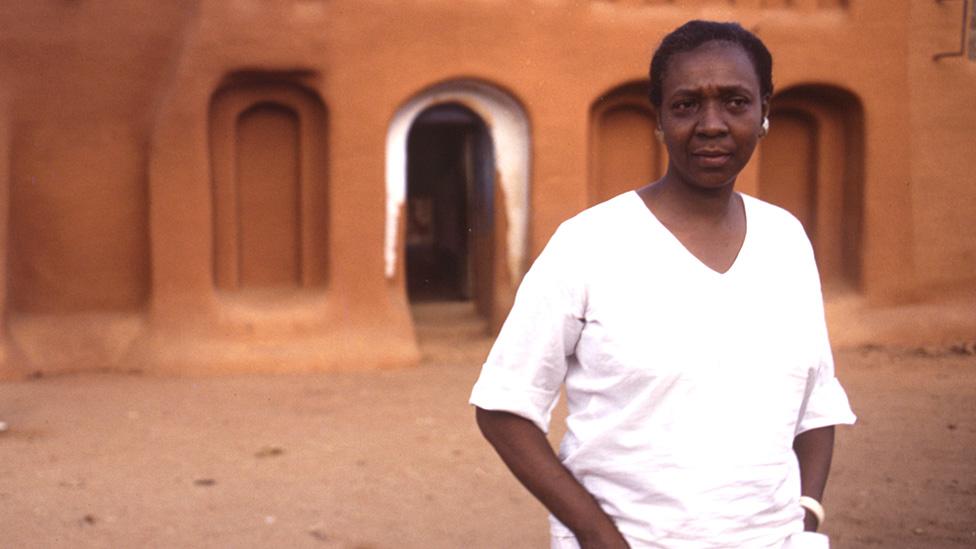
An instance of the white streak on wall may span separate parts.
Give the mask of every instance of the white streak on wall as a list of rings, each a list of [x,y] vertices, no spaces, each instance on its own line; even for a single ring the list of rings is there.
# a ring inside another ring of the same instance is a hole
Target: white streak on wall
[[[513,286],[517,285],[522,275],[522,269],[527,251],[530,159],[529,125],[523,109],[511,96],[489,85],[474,80],[457,80],[436,85],[422,92],[410,100],[395,113],[387,136],[386,175],[387,196],[385,238],[385,272],[387,278],[393,278],[396,272],[397,264],[399,216],[406,198],[407,184],[406,166],[407,160],[407,138],[413,122],[428,107],[445,103],[459,103],[481,116],[488,128],[493,142],[496,172],[503,191],[508,223],[507,244],[509,272]]]

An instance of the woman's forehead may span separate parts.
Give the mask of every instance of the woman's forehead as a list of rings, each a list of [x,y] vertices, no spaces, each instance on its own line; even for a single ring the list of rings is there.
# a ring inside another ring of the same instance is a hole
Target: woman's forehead
[[[727,42],[713,41],[704,44],[693,50],[676,54],[670,60],[662,82],[664,90],[676,91],[683,89],[719,89],[744,88],[759,93],[759,79],[749,54],[739,45]]]

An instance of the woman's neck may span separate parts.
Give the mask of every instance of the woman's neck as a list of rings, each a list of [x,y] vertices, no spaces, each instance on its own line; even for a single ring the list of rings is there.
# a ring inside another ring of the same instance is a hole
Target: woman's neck
[[[717,188],[703,188],[690,185],[668,173],[659,180],[638,190],[638,193],[655,215],[672,219],[681,219],[686,222],[699,223],[721,223],[736,211],[734,207],[738,202],[734,198],[734,181]]]
[[[660,222],[688,251],[707,267],[719,273],[726,273],[734,263],[745,242],[746,226],[744,203],[741,197],[734,193],[732,182],[719,188],[705,189],[689,186],[678,180],[666,177],[637,191],[651,212]]]

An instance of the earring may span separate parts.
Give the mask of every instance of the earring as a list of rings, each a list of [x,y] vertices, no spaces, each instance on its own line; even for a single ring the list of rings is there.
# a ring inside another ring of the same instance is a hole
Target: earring
[[[654,133],[658,141],[663,143],[664,141],[664,135],[663,130],[659,127],[654,129]]]
[[[760,133],[760,137],[765,137],[769,132],[770,127],[770,123],[769,118],[764,116],[761,127]]]

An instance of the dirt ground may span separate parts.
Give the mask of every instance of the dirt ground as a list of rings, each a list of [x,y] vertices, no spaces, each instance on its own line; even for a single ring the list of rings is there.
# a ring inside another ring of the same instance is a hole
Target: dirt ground
[[[490,342],[469,325],[459,321],[448,328],[428,325],[421,333],[425,359],[421,367],[397,371],[183,379],[165,379],[145,375],[85,374],[0,384],[0,418],[10,425],[0,436],[0,547],[241,547],[380,548],[547,548],[545,512],[512,478],[479,435],[466,400]],[[838,370],[860,419],[856,427],[839,429],[833,471],[826,498],[827,530],[835,548],[976,548],[976,359],[970,346],[915,349],[865,348],[837,353]]]

